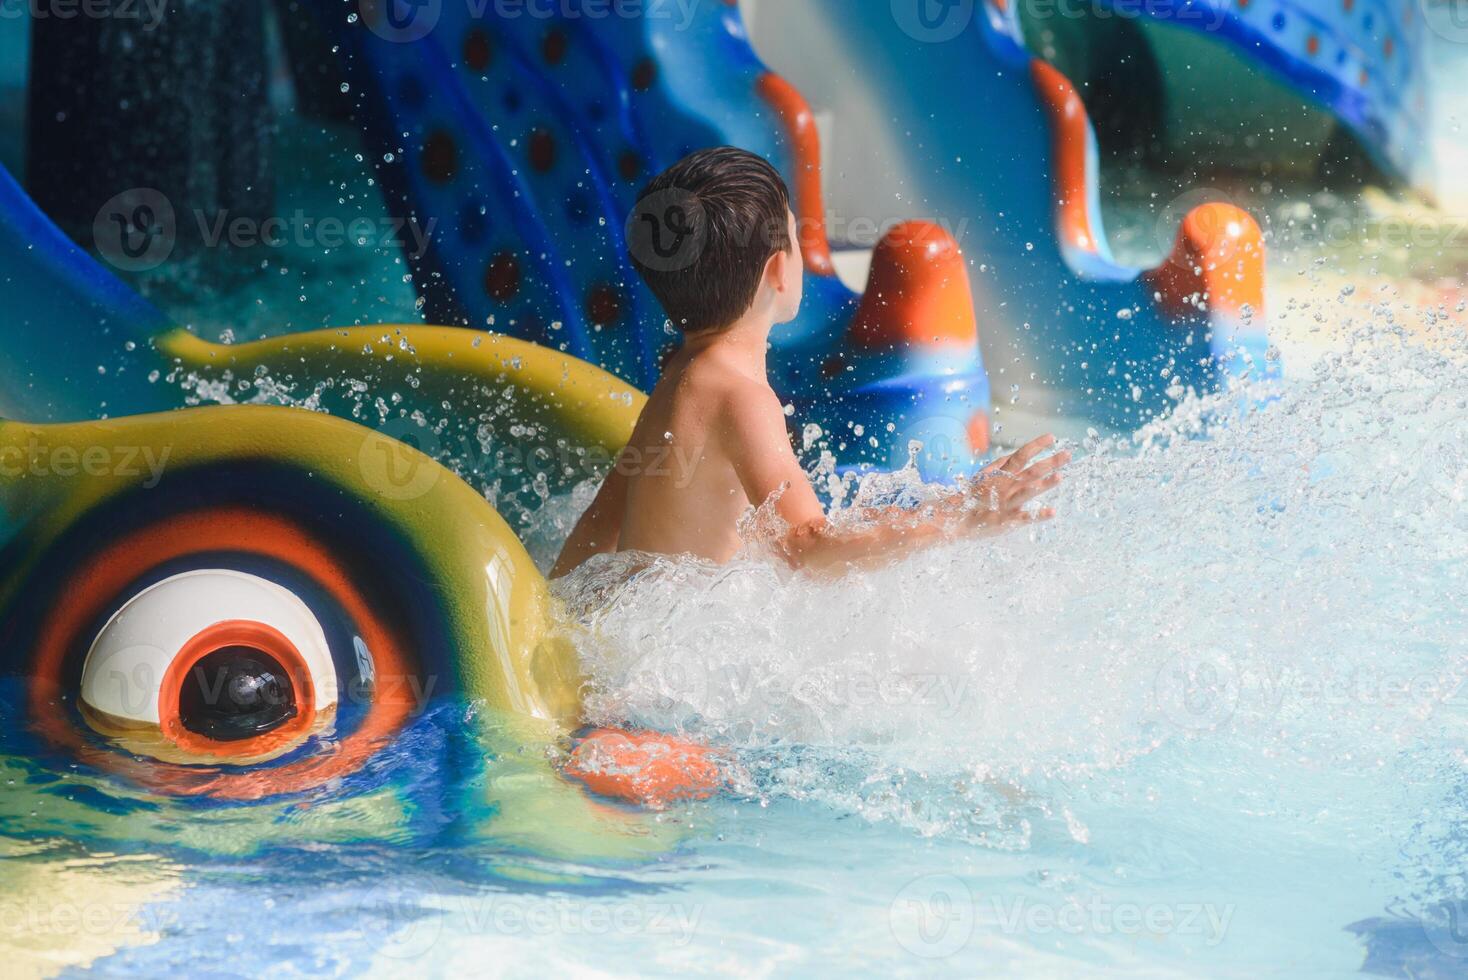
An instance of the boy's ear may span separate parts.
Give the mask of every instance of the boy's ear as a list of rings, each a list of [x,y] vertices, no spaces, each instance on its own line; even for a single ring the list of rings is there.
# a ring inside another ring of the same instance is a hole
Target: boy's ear
[[[764,283],[777,291],[782,291],[786,280],[786,264],[792,259],[788,251],[776,251],[767,261],[763,276]]]

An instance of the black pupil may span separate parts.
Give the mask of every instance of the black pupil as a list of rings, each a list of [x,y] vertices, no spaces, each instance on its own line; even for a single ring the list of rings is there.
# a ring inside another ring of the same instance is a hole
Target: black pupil
[[[246,646],[231,646],[214,651],[200,659],[191,669],[180,693],[179,718],[184,727],[190,731],[217,741],[237,741],[269,732],[297,715],[295,692],[287,672],[275,658],[260,650]]]

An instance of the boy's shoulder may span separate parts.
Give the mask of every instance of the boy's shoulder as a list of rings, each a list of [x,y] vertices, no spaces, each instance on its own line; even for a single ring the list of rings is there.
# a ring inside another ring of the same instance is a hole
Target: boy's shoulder
[[[779,400],[767,382],[749,375],[719,358],[694,357],[680,367],[676,376],[670,379],[673,383],[675,396],[680,401],[699,404],[707,409],[724,410],[762,409],[779,406]]]
[[[772,441],[783,444],[786,437],[786,419],[783,405],[767,381],[726,365],[712,363],[690,368],[683,387],[691,393],[680,414],[687,418],[696,418],[701,429],[717,433],[725,451],[735,455],[745,455],[752,446],[764,446]]]

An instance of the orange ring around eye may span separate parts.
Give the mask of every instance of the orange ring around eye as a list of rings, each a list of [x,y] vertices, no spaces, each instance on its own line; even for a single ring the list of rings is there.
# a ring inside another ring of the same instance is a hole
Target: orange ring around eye
[[[111,770],[155,791],[241,801],[304,791],[357,770],[404,724],[416,706],[408,680],[411,668],[400,638],[372,615],[367,602],[324,546],[297,525],[278,516],[241,508],[219,508],[180,515],[163,524],[131,532],[98,553],[72,577],[39,631],[30,699],[32,722],[43,736],[93,767]],[[94,624],[130,583],[150,569],[180,557],[210,551],[233,551],[276,559],[308,574],[348,614],[373,657],[379,687],[359,727],[350,735],[317,756],[277,767],[235,772],[144,762],[90,744],[58,707],[67,694],[61,680],[68,652],[76,648],[81,632]]]
[[[260,622],[235,620],[216,623],[195,634],[177,653],[164,674],[158,694],[159,723],[162,734],[180,748],[191,753],[220,757],[256,757],[281,749],[310,731],[316,716],[314,683],[308,666],[296,646],[277,629]],[[180,715],[183,686],[189,673],[202,659],[215,652],[233,646],[251,647],[273,658],[287,671],[296,690],[300,692],[297,701],[298,713],[277,728],[257,736],[229,742],[213,739],[188,729]]]

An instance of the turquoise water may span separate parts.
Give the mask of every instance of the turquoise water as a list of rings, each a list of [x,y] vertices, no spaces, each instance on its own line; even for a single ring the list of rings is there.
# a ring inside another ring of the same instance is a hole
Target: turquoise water
[[[773,849],[777,868],[814,848],[800,881],[828,922],[863,924],[827,937],[817,927],[791,927],[839,963],[1048,975],[1137,970],[1164,975],[1337,975],[1359,969],[1366,955],[1411,964],[1411,975],[1461,975],[1468,950],[1448,929],[1449,902],[1464,898],[1465,641],[1463,588],[1468,470],[1461,363],[1379,336],[1325,362],[1316,377],[1288,385],[1273,404],[1197,439],[1210,414],[1186,412],[1136,453],[1095,445],[1060,498],[1064,519],[1038,535],[923,555],[895,569],[830,586],[795,586],[763,564],[718,571],[670,564],[647,574],[593,618],[594,709],[745,746],[756,792],[778,815],[761,819],[760,866]],[[802,846],[775,823],[829,820]],[[834,838],[881,857],[851,862],[825,851]]]

